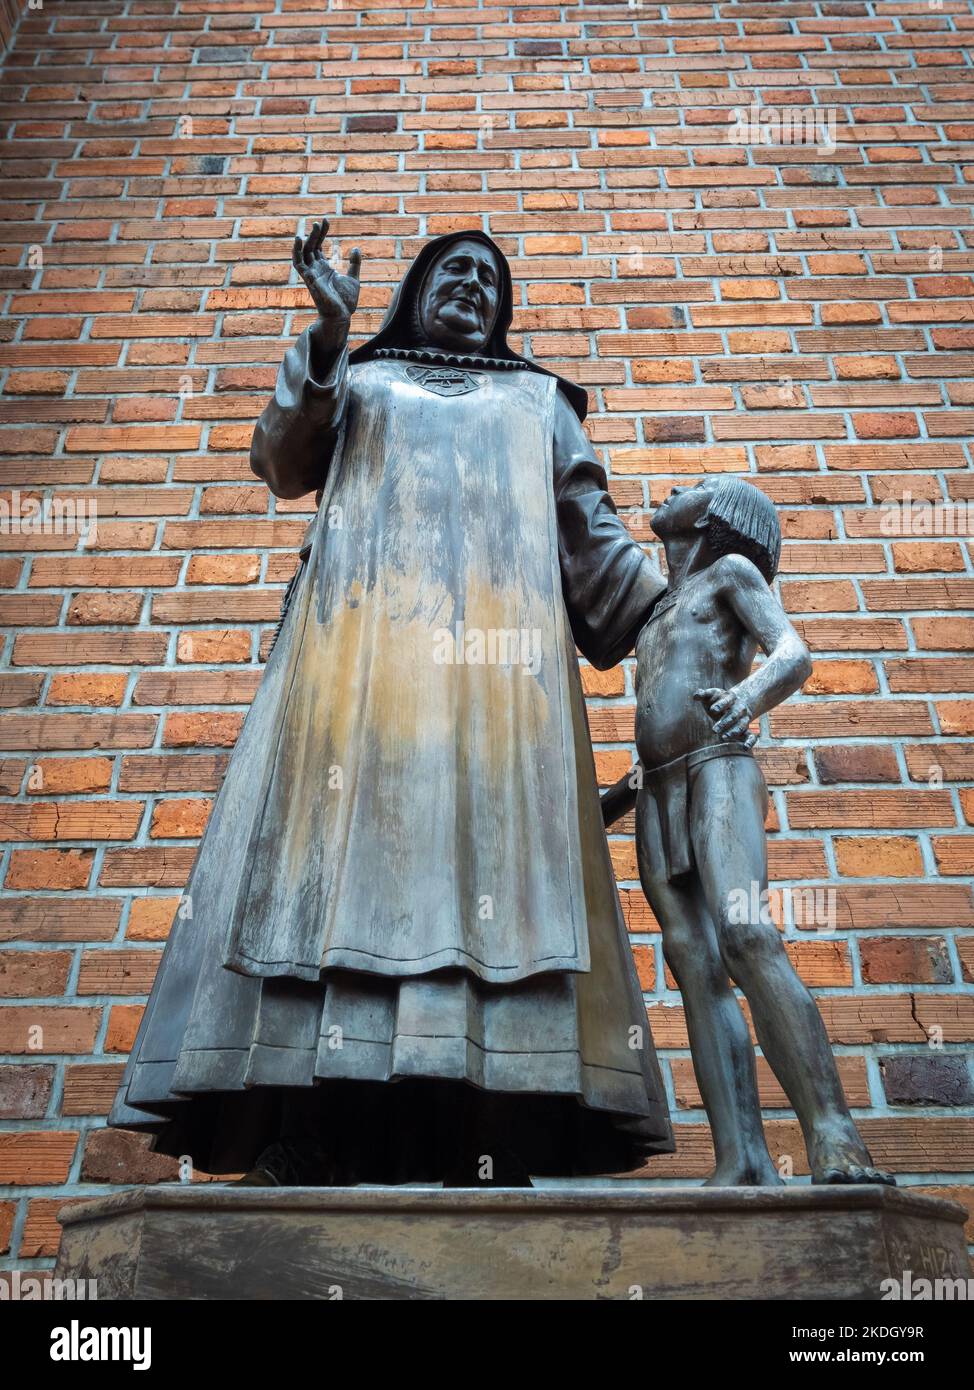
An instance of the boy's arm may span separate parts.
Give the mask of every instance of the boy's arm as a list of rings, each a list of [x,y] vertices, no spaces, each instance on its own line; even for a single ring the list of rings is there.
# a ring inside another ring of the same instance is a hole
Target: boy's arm
[[[719,560],[721,582],[718,597],[726,602],[740,622],[766,655],[766,660],[741,682],[725,691],[711,689],[696,692],[697,697],[705,701],[717,734],[730,740],[744,735],[751,720],[778,705],[799,689],[811,673],[812,663],[808,649],[788,619],[773,592],[753,563],[742,556],[732,555]]]

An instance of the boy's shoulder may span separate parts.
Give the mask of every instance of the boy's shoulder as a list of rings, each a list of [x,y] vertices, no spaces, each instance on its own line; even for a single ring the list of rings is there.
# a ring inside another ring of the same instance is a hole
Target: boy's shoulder
[[[745,556],[738,553],[729,553],[720,557],[709,567],[708,572],[717,586],[722,587],[753,588],[757,586],[766,590],[769,586],[757,566]]]

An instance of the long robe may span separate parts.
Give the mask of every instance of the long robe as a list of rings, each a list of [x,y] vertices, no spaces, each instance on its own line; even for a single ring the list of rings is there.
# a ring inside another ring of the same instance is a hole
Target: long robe
[[[621,1171],[673,1146],[665,1098],[621,913],[603,827],[574,644],[602,669],[626,655],[662,587],[659,574],[622,526],[580,423],[553,378],[529,370],[445,369],[403,360],[318,362],[308,331],[288,350],[253,441],[253,466],[278,495],[322,494],[286,618],[228,768],[168,943],[110,1123],[155,1130],[157,1147],[216,1173],[245,1168],[280,1126],[281,1103],[315,1087],[344,1180],[441,1177],[443,1145],[431,1134],[403,1167],[401,1128],[434,1127],[429,1091],[448,1083],[508,1097],[523,1157],[534,1172]]]

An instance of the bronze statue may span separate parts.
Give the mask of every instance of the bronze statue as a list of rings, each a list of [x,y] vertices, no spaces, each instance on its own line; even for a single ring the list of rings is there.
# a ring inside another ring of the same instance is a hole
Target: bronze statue
[[[622,526],[583,428],[586,392],[513,352],[506,340],[514,303],[510,270],[496,243],[476,230],[429,241],[406,272],[377,336],[350,352],[348,329],[358,299],[359,253],[341,275],[323,257],[324,221],[294,243],[293,262],[318,308],[318,319],[288,350],[252,442],[251,465],[279,498],[318,497],[276,642],[201,844],[110,1122],[154,1131],[156,1149],[256,1183],[529,1182],[531,1175],[623,1171],[673,1147],[667,1107],[608,855],[575,649],[604,669],[629,653],[664,585],[656,566]]]
[[[753,755],[750,722],[797,691],[811,672],[810,655],[770,589],[780,555],[780,529],[773,505],[756,487],[738,478],[710,479],[691,488],[676,488],[653,515],[652,526],[664,545],[670,582],[637,640],[637,744],[642,775],[626,776],[603,799],[608,824],[636,801],[637,852],[642,885],[661,927],[664,953],[683,996],[694,1067],[717,1150],[712,1185],[772,1185],[780,1182],[762,1131],[753,1052],[743,1015],[728,983],[728,975],[746,997],[762,1050],[800,1119],[815,1183],[894,1182],[875,1167],[848,1111],[822,1019],[789,959],[767,910],[766,783]],[[751,671],[758,647],[767,659]]]

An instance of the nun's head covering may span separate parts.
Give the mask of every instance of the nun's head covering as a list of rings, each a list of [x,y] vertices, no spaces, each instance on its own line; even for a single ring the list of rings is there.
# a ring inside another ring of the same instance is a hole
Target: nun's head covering
[[[587,410],[587,394],[582,387],[515,353],[507,344],[507,334],[513,314],[513,290],[509,265],[502,251],[489,236],[478,230],[453,233],[433,239],[423,246],[394,292],[391,302],[377,334],[350,354],[351,363],[369,361],[381,350],[412,349],[427,347],[419,339],[417,308],[419,295],[429,268],[447,247],[456,242],[473,240],[489,248],[494,253],[499,269],[498,304],[492,329],[485,343],[475,355],[518,364],[536,373],[553,377],[580,419],[584,420]],[[466,355],[435,349],[443,352],[444,359]]]

